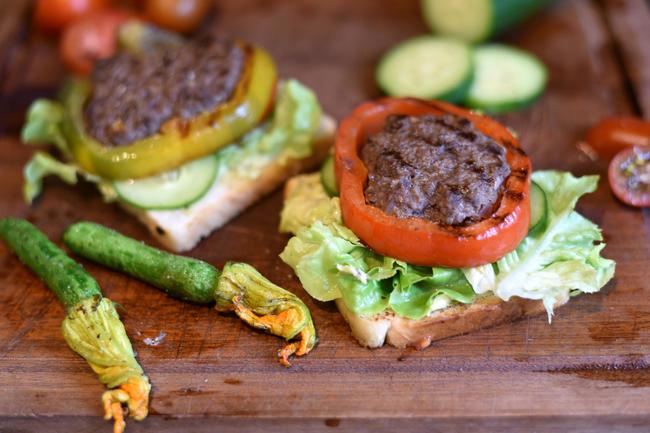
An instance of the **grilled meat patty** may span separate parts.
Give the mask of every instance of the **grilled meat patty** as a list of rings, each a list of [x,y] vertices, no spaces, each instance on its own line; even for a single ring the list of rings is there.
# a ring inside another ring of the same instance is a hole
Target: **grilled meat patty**
[[[93,94],[85,108],[85,117],[88,131],[95,139],[108,146],[126,145],[159,132],[162,125],[167,121],[174,118],[188,120],[203,112],[212,110],[229,99],[233,93],[242,75],[246,56],[244,49],[232,41],[212,35],[205,35],[179,45],[170,45],[158,48],[142,55],[133,55],[123,50],[111,58],[98,62],[93,73]]]
[[[498,205],[503,183],[510,173],[505,150],[500,144],[481,132],[467,119],[450,115],[438,116],[428,115],[418,116],[392,115],[387,118],[383,130],[368,137],[361,151],[361,157],[368,170],[368,178],[365,192],[366,203],[379,208],[388,214],[401,218],[417,217],[446,225],[468,225],[488,217]]]

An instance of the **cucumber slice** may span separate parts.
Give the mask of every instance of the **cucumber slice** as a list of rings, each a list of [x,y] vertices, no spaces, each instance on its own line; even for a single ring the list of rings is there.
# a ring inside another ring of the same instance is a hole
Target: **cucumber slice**
[[[493,23],[493,15],[491,0],[422,0],[421,4],[424,20],[433,32],[438,34],[457,37],[464,40],[472,42],[484,40],[490,36]]]
[[[218,159],[213,155],[208,156],[185,164],[176,170],[141,179],[121,181],[114,181],[113,185],[118,195],[120,200],[134,207],[149,210],[166,210],[187,207],[202,197],[210,188],[214,182],[218,171]]]
[[[535,182],[532,182],[530,192],[531,220],[530,219],[529,232],[545,225],[546,218],[548,211],[548,206],[545,193]]]
[[[547,80],[547,70],[543,63],[531,54],[515,48],[498,44],[491,44],[480,47],[475,50],[475,76],[465,103],[469,106],[490,113],[500,113],[519,109],[531,104],[543,93]]]
[[[426,22],[433,32],[448,36],[453,36],[471,42],[478,42],[483,41],[519,23],[547,4],[549,0],[422,0],[422,12]]]
[[[393,96],[407,96],[425,99],[441,99],[453,102],[461,102],[465,97],[472,81],[473,69],[472,51],[469,45],[459,40],[426,36],[411,39],[397,45],[384,55],[380,61],[376,73],[377,82],[384,92]]]
[[[325,190],[330,197],[334,197],[339,195],[338,186],[336,182],[334,164],[334,157],[330,154],[325,161],[322,166],[320,172],[320,176],[321,182]]]

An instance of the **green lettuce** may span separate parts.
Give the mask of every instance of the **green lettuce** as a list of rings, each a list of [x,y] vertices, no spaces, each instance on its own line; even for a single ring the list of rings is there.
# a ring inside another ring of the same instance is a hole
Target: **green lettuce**
[[[31,203],[41,193],[43,178],[54,174],[64,181],[69,184],[76,184],[77,180],[77,167],[72,164],[65,164],[54,158],[48,154],[41,152],[36,152],[30,160],[25,166],[23,170],[24,181],[23,188],[23,195],[26,202]]]
[[[61,104],[55,101],[44,99],[38,99],[31,104],[26,115],[26,122],[21,132],[21,139],[24,143],[36,145],[50,143],[55,145],[60,152],[67,156],[69,155],[68,144],[60,126],[65,114],[65,110]]]
[[[474,293],[461,270],[413,266],[401,261],[377,254],[364,246],[352,231],[345,227],[341,220],[338,198],[329,198],[323,188],[318,174],[296,177],[295,185],[287,199],[281,217],[281,230],[295,233],[280,256],[283,261],[293,268],[308,293],[318,300],[327,301],[341,298],[355,314],[371,315],[379,313],[389,308],[403,316],[416,319],[426,316],[433,307],[443,308],[451,301],[469,303],[474,300]],[[312,205],[310,210],[300,202],[308,202]]]
[[[320,176],[318,175],[306,175],[297,177],[292,180],[287,188],[291,189],[291,193],[286,197],[281,214],[280,232],[287,233],[297,233],[300,228],[309,226],[318,221],[324,224],[338,223],[341,224],[341,218],[339,201],[338,197],[330,198],[322,186]]]
[[[551,320],[554,306],[566,302],[572,294],[597,292],[613,277],[615,269],[614,261],[601,257],[600,253],[605,246],[599,227],[574,211],[577,200],[584,194],[595,191],[598,180],[598,176],[575,177],[569,173],[554,171],[541,171],[533,174],[533,180],[545,193],[548,211],[541,230],[532,230],[515,250],[496,262],[495,266],[485,266],[465,271],[476,292],[491,291],[502,299],[507,300],[514,296],[542,301]]]
[[[277,161],[284,165],[289,159],[301,159],[310,156],[313,151],[313,141],[320,125],[322,110],[314,93],[296,80],[288,80],[280,85],[274,108],[273,116],[271,120],[248,133],[238,142],[217,152],[220,165],[220,175],[229,174],[241,177],[256,177],[263,168],[272,161]]]
[[[105,201],[109,202],[117,199],[117,193],[111,182],[89,173],[83,170],[73,163],[64,163],[43,152],[36,152],[24,167],[23,172],[24,181],[23,186],[23,196],[25,201],[31,204],[36,197],[42,193],[43,179],[48,176],[53,175],[69,184],[76,184],[78,175],[88,181],[96,184]]]
[[[568,173],[542,171],[534,173],[533,178],[546,194],[548,212],[542,222],[522,242],[517,249],[495,263],[468,269],[458,269],[412,266],[404,262],[377,254],[369,249],[342,223],[338,198],[330,198],[323,188],[318,174],[299,176],[293,179],[281,216],[280,230],[294,234],[279,257],[293,268],[307,292],[317,300],[328,301],[341,298],[349,309],[360,315],[372,315],[389,309],[404,317],[418,319],[453,302],[472,303],[478,295],[490,292],[504,300],[514,296],[543,301],[551,318],[554,304],[562,302],[571,295],[596,292],[613,277],[615,263],[599,255],[604,246],[599,228],[573,210],[579,197],[597,188],[597,176],[575,177]]]

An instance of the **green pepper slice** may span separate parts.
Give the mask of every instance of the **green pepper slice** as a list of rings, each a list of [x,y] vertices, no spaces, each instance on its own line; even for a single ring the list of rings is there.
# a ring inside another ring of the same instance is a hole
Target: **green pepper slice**
[[[229,101],[210,112],[205,112],[188,121],[176,118],[168,120],[161,128],[159,133],[124,146],[108,147],[89,136],[85,131],[83,109],[92,89],[91,81],[84,79],[71,79],[62,91],[62,102],[66,112],[61,123],[61,130],[66,139],[69,151],[74,159],[85,171],[107,179],[129,179],[145,177],[173,169],[188,161],[210,154],[231,143],[256,126],[265,115],[274,92],[277,74],[273,60],[267,52],[260,47],[241,44],[247,55],[246,65],[242,73],[242,77]]]

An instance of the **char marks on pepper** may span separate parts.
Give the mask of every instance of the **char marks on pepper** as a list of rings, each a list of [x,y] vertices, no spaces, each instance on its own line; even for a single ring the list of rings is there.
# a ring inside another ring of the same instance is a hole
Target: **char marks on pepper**
[[[399,218],[416,217],[451,226],[468,225],[489,217],[500,202],[503,182],[510,175],[510,168],[507,162],[505,149],[491,138],[481,132],[467,119],[451,115],[438,116],[428,115],[418,116],[392,115],[387,118],[383,130],[368,137],[361,151],[361,157],[368,170],[368,178],[365,190],[365,202]]]
[[[85,109],[88,132],[97,140],[108,146],[126,145],[159,132],[163,124],[170,119],[189,120],[204,112],[210,111],[229,100],[235,89],[243,72],[246,55],[243,49],[231,40],[207,34],[180,45],[164,46],[142,55],[135,55],[122,51],[113,57],[98,63],[93,73],[93,95]]]

